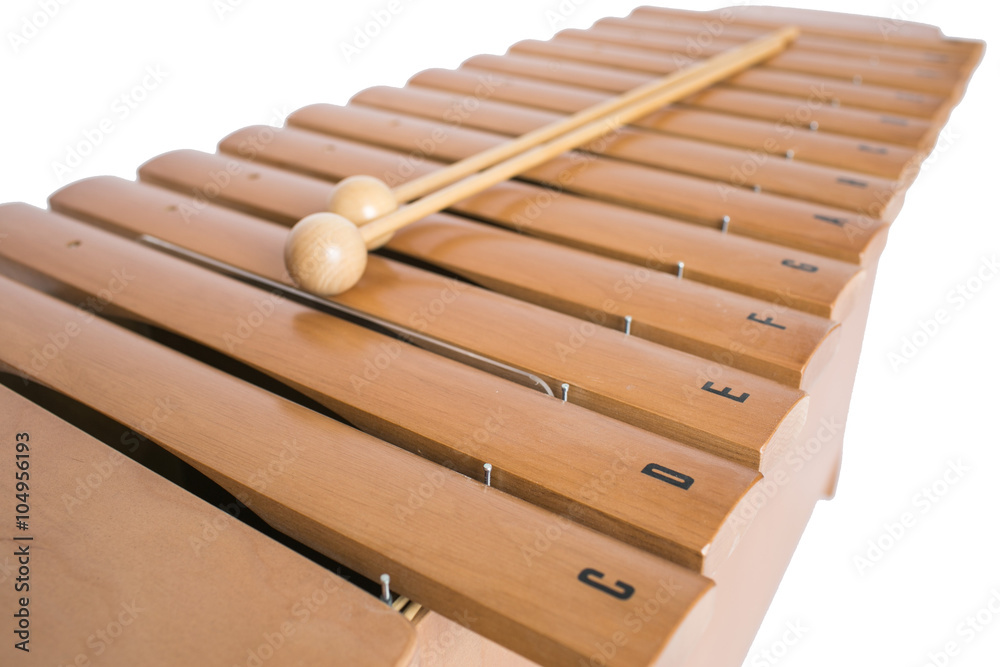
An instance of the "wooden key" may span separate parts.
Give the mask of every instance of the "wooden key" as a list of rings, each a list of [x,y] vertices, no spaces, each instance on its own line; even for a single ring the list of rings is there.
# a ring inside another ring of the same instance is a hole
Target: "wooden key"
[[[705,60],[624,92],[619,96],[522,136],[465,157],[449,167],[391,191],[387,185],[366,179],[361,188],[344,189],[359,183],[350,179],[337,188],[327,208],[303,218],[291,231],[285,246],[285,259],[290,275],[297,285],[314,295],[327,296],[341,293],[356,284],[364,270],[368,249],[380,248],[398,229],[520,174],[562,153],[613,131],[655,110],[701,90],[781,51],[796,37],[795,27],[787,27]],[[394,210],[394,203],[405,204]]]
[[[884,62],[860,55],[822,54],[799,51],[786,51],[769,60],[762,68],[779,73],[789,72],[838,79],[851,82],[859,86],[865,83],[890,86],[902,91],[939,97],[950,93],[954,74],[953,70],[935,63],[922,63],[918,65]],[[704,58],[729,47],[731,40],[716,40],[698,51],[698,57]],[[678,55],[672,60],[683,62],[683,48],[679,51],[676,42],[684,42],[675,38],[674,43],[666,48]],[[560,41],[565,37],[560,33],[553,41]],[[573,36],[578,39],[582,30]],[[647,47],[647,43],[642,41],[642,46]],[[630,46],[635,43],[622,42]]]
[[[821,373],[830,349],[826,342],[835,324],[774,304],[744,298],[658,272],[580,252],[439,214],[407,228],[406,240],[394,240],[388,248],[465,276],[483,286],[591,321],[623,330],[623,317],[630,314],[644,325],[633,328],[632,334],[787,384],[806,387]],[[332,185],[256,163],[246,163],[192,151],[172,152],[149,162],[139,170],[143,180],[204,197],[203,187],[211,184],[210,175],[230,167],[235,174],[225,190],[213,190],[217,201],[290,226],[330,194]],[[266,149],[277,145],[276,133]]]
[[[19,588],[29,611],[31,632],[25,645],[34,664],[131,666],[149,663],[152,655],[159,664],[230,665],[280,656],[280,664],[320,664],[334,656],[346,664],[379,667],[417,665],[416,635],[411,624],[386,604],[182,489],[17,394],[0,385],[0,431],[13,472],[0,476],[0,493],[7,499],[22,493],[30,501],[27,528],[5,543],[12,563],[22,549],[30,562],[30,588]],[[8,665],[23,664],[13,638],[0,648],[0,658]],[[154,415],[167,415],[175,406],[166,400]],[[25,464],[15,481],[14,461]]]
[[[795,97],[813,96],[819,91],[823,101],[893,113],[924,118],[937,118],[945,102],[942,96],[929,93],[916,93],[896,87],[875,85],[869,82],[857,84],[852,76],[850,81],[819,75],[813,72],[798,72],[771,68],[769,63],[746,71],[728,79],[720,85],[731,86]],[[635,25],[615,27],[600,23],[587,30],[568,29],[557,34],[555,39],[599,46],[602,50],[610,48],[630,58],[636,58],[641,54],[664,54],[676,61],[692,57],[689,37],[641,29]],[[703,58],[733,44],[733,40],[716,38],[712,43],[695,52]],[[635,69],[654,72],[661,68],[660,59],[653,58],[644,68],[637,59]],[[793,54],[787,51],[782,57]]]
[[[770,156],[748,156],[746,152],[702,141],[670,136],[640,128],[624,128],[618,132],[582,146],[580,150],[638,164],[689,174],[723,183],[726,189],[745,188],[788,196],[850,210],[863,210],[883,219],[899,210],[902,191],[894,182],[848,171]],[[474,109],[458,113],[464,101],[460,96],[417,87],[397,88],[380,87],[361,92],[352,99],[352,105],[361,105],[440,122],[442,118],[451,125],[514,137],[560,117],[558,114],[506,103],[484,100],[476,104]],[[456,155],[448,152],[452,142],[441,142],[442,155]]]
[[[718,230],[674,220],[659,215],[510,180],[453,206],[455,211],[508,228],[639,265],[647,269],[676,273],[680,262],[684,263],[685,277],[839,321],[851,308],[858,267],[800,250],[791,253],[780,247],[738,235],[720,235]],[[318,177],[339,181],[358,173],[392,181],[401,170],[399,154],[331,136],[318,142],[315,134],[286,129],[253,127],[235,132],[219,143],[222,152],[305,172]],[[416,164],[404,163],[410,179],[438,168],[438,163],[425,158]],[[269,206],[266,215],[282,221],[284,214]],[[241,207],[240,202],[219,193],[231,206]],[[796,270],[793,266],[813,267],[817,270]]]
[[[930,150],[937,132],[923,119],[828,105],[817,98],[810,104],[808,90],[798,99],[752,91],[722,88],[713,88],[693,95],[681,101],[682,105],[729,115],[742,116],[809,129],[814,121],[818,130],[861,139],[912,147],[918,150]],[[580,86],[614,94],[648,82],[654,75],[592,63],[600,61],[609,62],[603,50],[554,46],[552,42],[522,42],[511,47],[509,54],[500,56],[486,54],[472,57],[462,65],[481,71],[490,71]],[[588,62],[577,62],[583,54],[589,54]]]
[[[840,58],[861,58],[870,63],[890,63],[914,66],[927,65],[957,73],[963,65],[964,57],[956,54],[949,55],[940,52],[900,46],[884,42],[880,43],[864,42],[806,33],[801,35],[787,51],[798,54],[822,55]],[[657,19],[651,15],[641,16],[634,12],[630,18],[611,17],[598,20],[593,27],[597,30],[613,30],[635,35],[639,39],[652,36],[673,43],[679,40],[685,47],[690,48],[691,39],[705,29],[704,23],[676,16],[668,19]],[[754,28],[731,21],[718,21],[713,27],[715,32],[712,43],[703,46],[709,53],[717,43],[720,48],[728,44],[744,42],[766,33],[766,29]]]
[[[476,366],[481,356],[540,377],[558,393],[561,384],[569,383],[569,401],[671,438],[721,452],[733,449],[735,443],[774,439],[774,427],[752,434],[737,404],[705,389],[707,364],[704,360],[630,336],[381,257],[371,257],[367,273],[356,288],[332,300],[402,328],[414,336],[428,336],[477,355],[473,360],[441,347],[434,351]],[[287,228],[208,204],[197,212],[197,225],[188,224],[180,211],[193,208],[193,199],[160,189],[110,178],[94,179],[68,187],[52,198],[54,206],[87,221],[134,238],[146,234],[281,284],[292,285],[283,265],[282,250]],[[727,368],[715,377],[713,386],[738,387],[755,398],[759,410],[783,415],[802,398],[802,393],[775,386],[766,380]],[[242,240],[238,245],[226,242],[237,235]]]
[[[98,298],[116,267],[130,274],[128,286],[115,295],[113,306],[131,318],[149,322],[233,357],[310,396],[356,426],[465,475],[481,479],[484,463],[492,464],[494,486],[696,569],[711,572],[724,560],[740,535],[726,528],[726,517],[737,508],[758,477],[755,471],[627,425],[333,317],[87,225],[23,205],[0,207],[7,236],[0,252],[22,266],[64,286]],[[772,430],[776,456],[800,428],[808,402],[802,397]],[[742,444],[734,453],[745,465],[772,464],[770,446]],[[746,427],[763,416],[747,400],[737,407]],[[651,464],[672,471],[666,480],[643,472]]]
[[[906,21],[893,21],[892,30],[886,31],[883,20],[874,17],[773,7],[734,7],[707,12],[699,12],[647,6],[636,8],[630,16],[643,20],[665,21],[718,19],[724,24],[766,30],[775,25],[793,24],[799,26],[805,35],[832,38],[850,45],[870,48],[874,45],[959,55],[965,57],[979,44],[970,40],[944,39],[939,29],[933,26]]]
[[[796,41],[791,48],[796,52],[803,52],[857,56],[917,65],[927,63],[959,70],[966,57],[958,51],[947,52],[936,48],[950,46],[938,37],[934,44],[928,44],[924,47],[902,45],[885,41],[864,41],[856,39],[856,32],[844,37],[827,36],[814,32],[815,26],[810,26]],[[594,27],[612,27],[639,31],[654,30],[662,35],[683,37],[687,44],[689,38],[705,30],[705,14],[694,19],[694,14],[680,10],[669,15],[643,11],[640,7],[627,18],[610,17],[598,20]],[[755,27],[737,20],[735,14],[729,13],[724,20],[717,19],[718,13],[708,17],[719,40],[726,42],[743,42],[765,33],[767,28]]]
[[[637,126],[671,134],[782,156],[790,155],[799,160],[862,172],[908,183],[915,175],[922,155],[914,149],[878,141],[861,141],[838,135],[798,128],[789,123],[776,123],[689,108],[667,108],[634,122]],[[458,70],[431,69],[420,73],[410,79],[409,85],[442,89],[465,94],[476,100],[487,98],[568,113],[607,97],[609,93],[586,88],[466,67]]]
[[[597,645],[624,631],[629,639],[606,664],[627,665],[681,662],[704,629],[711,613],[711,581],[669,562],[582,527],[292,403],[6,278],[0,278],[0,335],[6,344],[0,348],[0,362],[113,418],[194,465],[278,529],[373,580],[389,572],[394,590],[533,660],[547,665],[573,667],[595,655]],[[639,627],[626,622],[635,605],[657,600],[660,611]],[[435,492],[407,513],[413,488],[433,480]],[[72,341],[40,361],[57,333]],[[558,531],[544,549],[535,548],[538,533]]]
[[[883,247],[887,224],[866,214],[740,188],[728,188],[727,184],[634,164],[574,152],[558,156],[523,173],[521,177],[531,181],[651,212],[679,216],[697,223],[718,227],[728,215],[730,232],[845,261],[864,264],[874,249]],[[430,136],[445,137],[435,148],[434,156],[444,159],[473,154],[505,139],[500,136],[370,109],[331,106],[322,108],[308,107],[293,114],[295,125],[404,151],[410,150],[414,143]]]

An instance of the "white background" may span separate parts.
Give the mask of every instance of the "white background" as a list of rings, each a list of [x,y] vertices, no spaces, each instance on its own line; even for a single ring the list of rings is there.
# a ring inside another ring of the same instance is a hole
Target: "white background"
[[[987,283],[960,311],[947,296],[1000,251],[996,209],[998,74],[996,52],[988,52],[937,153],[912,188],[883,256],[847,432],[847,450],[838,497],[818,507],[746,664],[776,664],[762,652],[780,640],[787,622],[797,622],[809,629],[778,663],[810,666],[869,665],[920,666],[954,639],[961,652],[947,663],[969,667],[1000,664],[1000,616],[967,643],[957,626],[1000,592],[1000,543],[997,504],[1000,440],[996,426],[1000,278]],[[556,29],[587,26],[600,17],[626,15],[635,5],[611,0],[564,1],[569,15],[553,23],[558,1],[518,0],[484,3],[437,0],[400,0],[402,10],[375,40],[348,64],[339,46],[389,0],[362,0],[347,6],[290,0],[179,0],[160,4],[107,0],[69,1],[16,52],[9,35],[23,31],[23,19],[40,12],[38,1],[6,0],[0,13],[0,90],[0,201],[24,200],[40,206],[60,184],[52,164],[65,161],[68,148],[110,117],[112,130],[67,179],[106,173],[133,178],[135,167],[156,154],[183,147],[212,151],[216,142],[233,129],[256,123],[276,123],[293,109],[318,101],[344,103],[356,91],[375,84],[402,85],[409,76],[427,67],[453,67],[477,52],[501,53],[519,39],[548,37]],[[940,26],[949,35],[993,40],[999,25],[994,4],[963,0],[802,2],[796,5],[916,20]],[[853,560],[908,510],[919,519],[876,565],[860,574]],[[894,370],[887,358],[939,308],[950,318],[910,362]],[[913,496],[945,474],[952,460],[972,467],[926,514],[913,504]],[[160,68],[167,75],[124,119],[115,99],[142,82],[147,67]],[[671,6],[698,9],[718,8],[715,3],[677,1]]]

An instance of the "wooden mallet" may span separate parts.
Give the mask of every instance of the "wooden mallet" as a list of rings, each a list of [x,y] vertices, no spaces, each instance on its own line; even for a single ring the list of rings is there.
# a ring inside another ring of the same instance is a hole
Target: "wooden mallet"
[[[299,221],[290,231],[285,248],[285,264],[290,275],[299,287],[318,296],[333,296],[352,288],[365,272],[368,250],[382,246],[398,229],[443,209],[627,124],[735,74],[782,51],[798,36],[798,28],[786,27],[654,81],[393,189],[374,177],[356,176],[342,180],[331,197],[329,211],[312,214]]]

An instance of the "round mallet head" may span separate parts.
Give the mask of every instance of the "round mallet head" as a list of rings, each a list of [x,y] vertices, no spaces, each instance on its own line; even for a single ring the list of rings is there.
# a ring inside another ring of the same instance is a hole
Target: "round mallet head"
[[[343,179],[336,187],[329,201],[328,210],[349,220],[360,227],[371,221],[398,209],[398,201],[389,186],[379,179],[369,176],[359,175]],[[382,247],[393,237],[391,233],[373,240],[368,246],[372,250]]]
[[[367,249],[359,230],[352,222],[341,216],[331,213],[323,212],[310,215],[302,219],[291,230],[285,243],[285,264],[289,274],[299,288],[319,296],[330,296],[342,293],[355,285],[364,273],[367,261]]]

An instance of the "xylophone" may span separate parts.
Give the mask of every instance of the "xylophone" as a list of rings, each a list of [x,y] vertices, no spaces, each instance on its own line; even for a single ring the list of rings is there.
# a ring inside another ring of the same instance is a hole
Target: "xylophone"
[[[5,429],[60,445],[30,452],[53,486],[39,489],[39,543],[54,549],[59,569],[41,573],[74,581],[63,605],[36,614],[37,627],[119,627],[122,642],[103,640],[101,658],[132,665],[159,654],[171,662],[318,664],[325,655],[339,664],[517,664],[737,664],[744,654],[816,500],[834,490],[843,436],[830,427],[846,415],[879,253],[906,186],[961,93],[983,47],[905,23],[888,43],[875,43],[870,20],[790,14],[737,13],[711,48],[729,47],[791,22],[805,33],[787,53],[718,87],[403,229],[371,259],[360,284],[327,304],[292,291],[280,257],[287,227],[327,205],[337,180],[368,173],[396,186],[677,67],[669,55],[691,19],[662,9],[639,9],[632,16],[470,60],[460,71],[424,71],[405,88],[362,91],[347,108],[316,104],[291,114],[284,128],[250,127],[223,138],[216,155],[178,150],[143,164],[137,184],[108,177],[73,183],[52,195],[49,212],[16,203],[0,208],[5,383],[63,420],[5,390]],[[399,613],[145,471],[77,429],[87,430],[201,494],[246,517],[248,508],[314,559],[360,583],[387,575]],[[55,661],[97,656],[83,629],[39,646]],[[216,574],[196,605],[178,580],[194,570]],[[811,98],[800,88],[821,78],[836,97]],[[732,172],[758,146],[767,152],[742,175]],[[151,539],[145,524],[170,516]],[[84,553],[93,570],[72,567]]]

